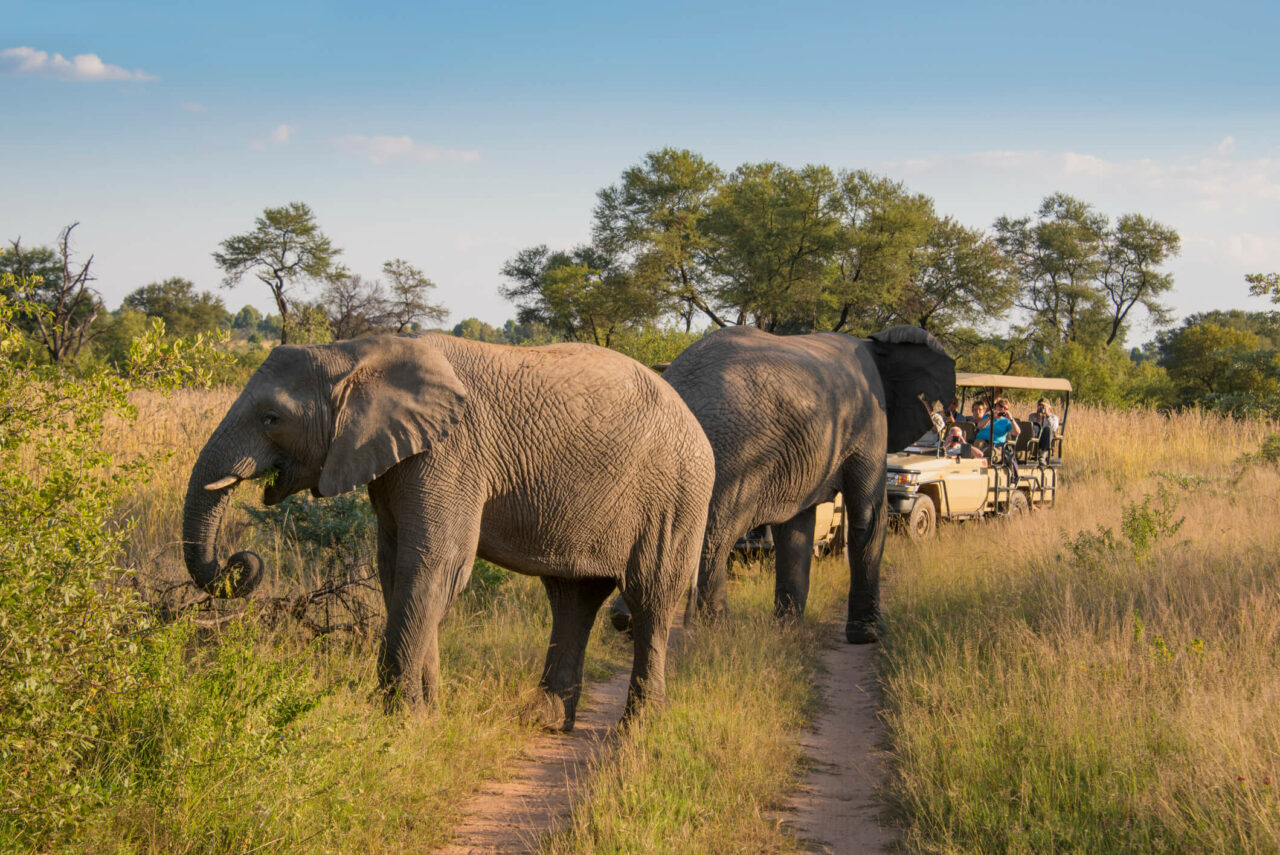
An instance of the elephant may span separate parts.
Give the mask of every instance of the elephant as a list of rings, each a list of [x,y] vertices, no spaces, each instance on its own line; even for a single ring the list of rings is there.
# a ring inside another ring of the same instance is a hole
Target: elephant
[[[190,576],[203,590],[218,596],[247,596],[263,577],[263,561],[252,552],[238,552],[219,567],[216,539],[231,491],[238,482],[268,476],[262,499],[269,506],[302,489],[326,498],[366,484],[377,522],[377,566],[387,619],[378,659],[379,683],[390,707],[423,708],[439,694],[438,625],[448,606],[467,584],[475,555],[518,572],[541,577],[552,608],[551,638],[540,683],[543,724],[572,730],[589,634],[599,608],[616,587],[636,617],[633,666],[624,717],[665,696],[665,661],[669,630],[676,610],[695,584],[699,552],[715,475],[712,452],[700,426],[676,392],[648,369],[626,356],[589,344],[563,344],[532,348],[501,346],[432,333],[416,336],[379,336],[324,345],[276,347],[253,375],[200,452],[188,483],[183,520],[184,557]]]
[[[879,620],[879,570],[886,528],[886,452],[907,446],[931,428],[929,409],[920,402],[951,401],[955,382],[954,361],[930,333],[912,326],[896,326],[862,339],[839,333],[777,336],[755,328],[734,325],[710,333],[680,354],[661,375],[691,407],[714,449],[716,475],[700,562],[697,607],[705,617],[725,611],[728,558],[737,540],[753,527],[772,523],[776,564],[775,611],[779,616],[803,614],[807,600],[816,506],[843,492],[846,511],[847,553],[851,576],[845,634],[850,643],[875,642]],[[626,627],[626,604],[614,601],[614,624]]]

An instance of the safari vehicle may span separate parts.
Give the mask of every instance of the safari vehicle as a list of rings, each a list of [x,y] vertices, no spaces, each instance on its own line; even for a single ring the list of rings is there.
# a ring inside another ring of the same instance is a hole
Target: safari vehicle
[[[818,556],[839,554],[843,551],[845,542],[845,511],[842,495],[837,493],[832,502],[819,503],[816,507],[815,520],[814,553]],[[753,528],[734,545],[735,552],[740,558],[773,551],[774,546],[771,526],[766,524]]]
[[[961,413],[969,400],[982,396],[991,401],[1009,392],[1029,392],[1032,401],[1039,397],[1060,399],[1063,403],[1058,431],[1052,436],[1046,449],[1040,449],[1035,427],[1026,419],[1016,419],[1021,432],[1016,441],[987,451],[984,458],[967,457],[968,444],[959,457],[945,455],[941,442],[916,444],[887,457],[887,495],[890,518],[914,538],[928,537],[935,531],[938,520],[974,519],[992,515],[1021,515],[1035,508],[1051,507],[1056,503],[1063,447],[1063,438],[1069,409],[1071,385],[1066,379],[1024,377],[1007,375],[956,373],[957,394],[961,399]],[[1003,457],[1016,454],[1019,476],[1015,484],[1010,469]],[[968,442],[973,442],[975,425],[958,421]],[[1034,408],[1034,404],[1014,403],[1012,409]]]

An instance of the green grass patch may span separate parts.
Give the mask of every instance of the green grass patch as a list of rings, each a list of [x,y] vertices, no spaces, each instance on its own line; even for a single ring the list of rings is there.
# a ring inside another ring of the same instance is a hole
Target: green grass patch
[[[648,710],[623,732],[617,750],[602,761],[584,798],[576,805],[570,825],[543,845],[543,853],[722,853],[798,851],[797,844],[770,812],[780,809],[804,771],[795,734],[807,724],[817,703],[814,684],[823,640],[831,631],[821,623],[842,609],[849,578],[842,560],[815,562],[808,614],[802,622],[781,625],[773,616],[773,574],[758,567],[730,584],[730,616],[714,626],[699,627],[671,659],[666,707]]]

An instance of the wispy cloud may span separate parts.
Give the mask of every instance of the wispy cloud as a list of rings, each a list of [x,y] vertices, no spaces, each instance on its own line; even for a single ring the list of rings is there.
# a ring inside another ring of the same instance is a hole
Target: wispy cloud
[[[263,150],[282,147],[290,142],[297,127],[286,124],[279,124],[267,136],[253,140],[250,145],[254,150]]]
[[[374,165],[383,165],[394,162],[428,163],[435,162],[469,163],[480,161],[480,155],[477,151],[446,149],[418,143],[408,136],[376,136],[350,135],[334,139],[335,146],[345,153],[364,158]]]
[[[206,106],[198,102],[187,101],[189,102],[184,102],[180,105],[182,110],[192,113],[203,113],[207,110]]]
[[[25,46],[0,49],[0,74],[35,76],[76,82],[119,81],[150,81],[158,79],[140,70],[130,71],[121,67],[105,63],[95,54],[82,54],[74,56],[69,60],[59,53],[50,53]]]
[[[1018,151],[988,151],[887,163],[888,168],[912,176],[949,175],[963,174],[977,181],[986,177],[1060,182],[1063,190],[1077,193],[1102,187],[1131,189],[1138,195],[1179,199],[1207,211],[1228,210],[1243,211],[1280,202],[1280,158],[1234,158],[1235,140],[1228,136],[1214,147],[1212,156],[1111,160],[1087,154],[1038,150]]]

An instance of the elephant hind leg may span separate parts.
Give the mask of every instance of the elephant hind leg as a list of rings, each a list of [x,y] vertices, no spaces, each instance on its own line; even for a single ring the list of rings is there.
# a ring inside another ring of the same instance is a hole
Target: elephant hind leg
[[[816,506],[811,506],[788,521],[773,527],[776,572],[775,581],[775,615],[779,617],[798,617],[803,615],[807,601],[813,552]]]
[[[549,598],[552,615],[552,633],[540,684],[546,694],[550,707],[539,716],[545,725],[567,731],[573,730],[576,714],[576,706],[581,690],[586,647],[597,612],[615,586],[613,579],[584,579],[578,580],[542,577]]]

